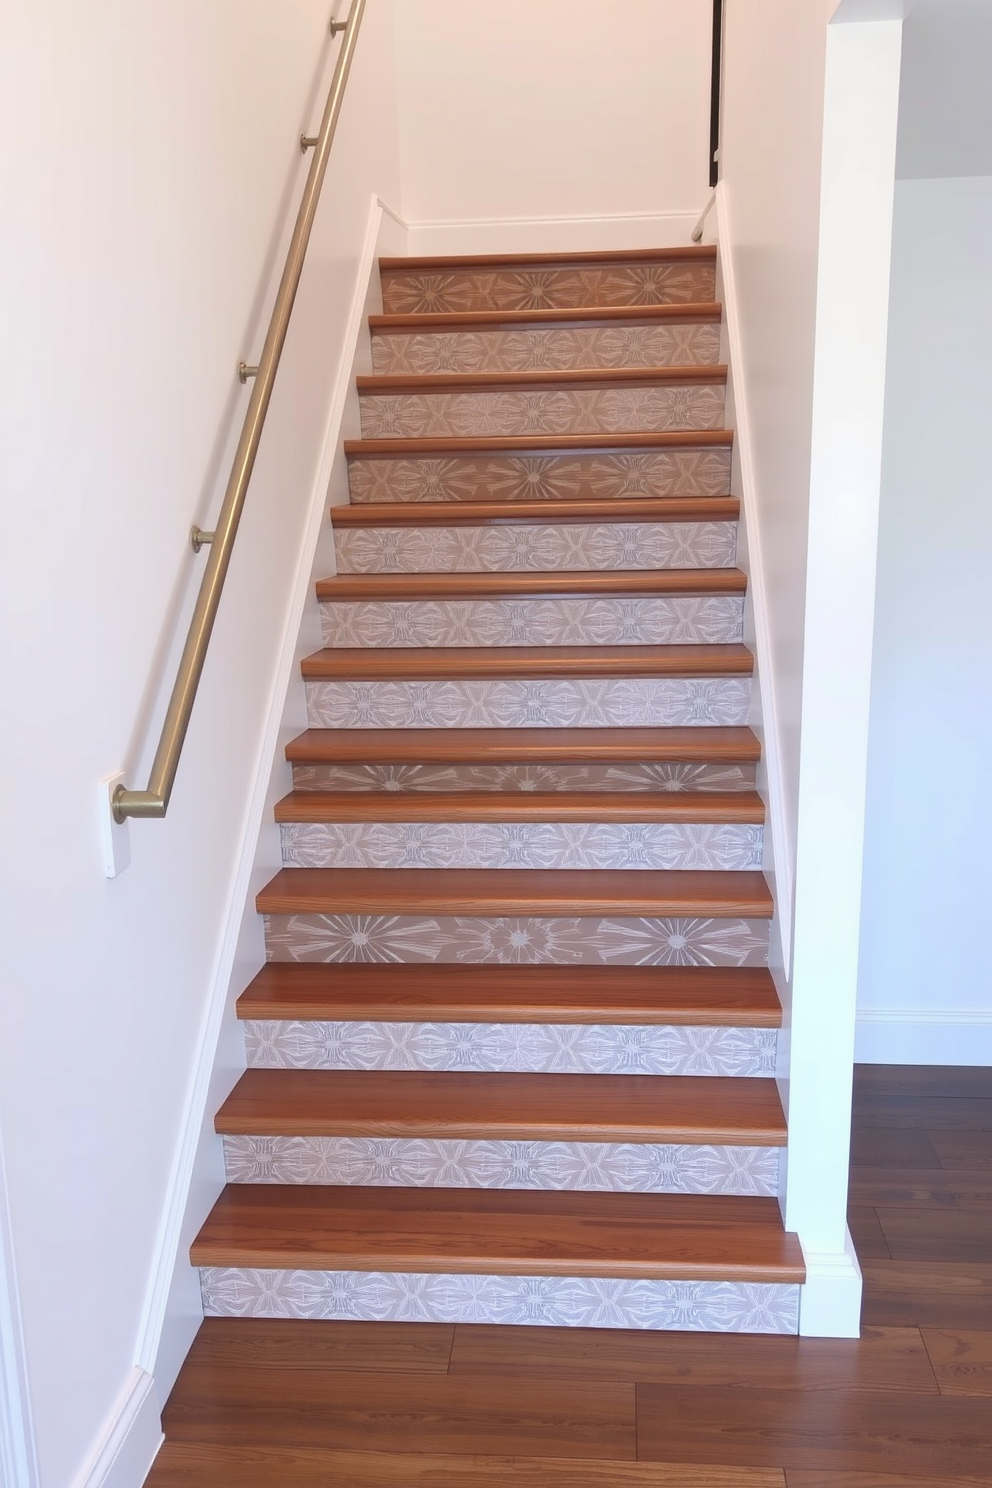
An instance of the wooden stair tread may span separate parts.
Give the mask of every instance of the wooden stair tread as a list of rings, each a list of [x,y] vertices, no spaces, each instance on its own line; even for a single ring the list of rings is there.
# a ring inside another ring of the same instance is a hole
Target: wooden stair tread
[[[298,763],[440,763],[691,762],[756,762],[760,757],[760,742],[750,728],[742,726],[672,727],[661,728],[489,729],[431,729],[367,730],[307,729],[286,746],[286,759]]]
[[[642,433],[500,436],[490,436],[359,439],[344,441],[345,454],[350,458],[413,456],[427,458],[437,455],[593,453],[597,452],[624,453],[657,449],[716,447],[731,448],[734,441],[733,430],[682,430]]]
[[[489,371],[478,373],[449,373],[362,375],[355,378],[359,395],[418,394],[496,390],[509,391],[576,389],[587,390],[689,383],[722,384],[727,381],[727,366],[722,364],[704,365],[677,365],[653,368],[631,367],[600,369],[583,368],[553,371]]]
[[[331,507],[331,523],[335,529],[387,527],[596,524],[737,521],[740,503],[734,497],[665,497],[563,501],[509,502],[374,503]]]
[[[325,648],[303,659],[302,674],[307,679],[454,679],[583,677],[587,678],[750,675],[753,669],[753,655],[740,643],[711,645],[687,643],[649,646],[611,646],[464,648]]]
[[[507,597],[561,597],[594,598],[601,595],[641,596],[739,594],[747,589],[747,575],[737,568],[711,568],[707,569],[644,569],[560,571],[440,572],[381,574],[344,574],[320,580],[316,585],[317,598],[323,602],[377,599],[384,600]]]
[[[692,303],[668,303],[657,305],[601,306],[519,310],[486,310],[397,314],[373,314],[367,319],[373,334],[401,334],[502,329],[534,325],[548,327],[639,325],[654,322],[720,322],[723,306],[719,302],[703,301]]]
[[[524,917],[528,916],[733,917],[771,918],[774,902],[762,873],[754,871],[681,870],[385,869],[331,869],[283,868],[259,893],[255,903],[262,914],[397,914]]]
[[[488,823],[561,822],[582,823],[764,823],[765,807],[757,792],[532,792],[345,792],[296,790],[281,799],[275,807],[275,820],[288,823],[463,822]]]
[[[476,1274],[562,1275],[685,1280],[734,1280],[785,1284],[802,1282],[806,1276],[798,1239],[784,1232],[777,1201],[742,1197],[490,1190],[230,1185],[225,1188],[190,1249],[193,1265],[206,1266]]]
[[[781,1008],[767,968],[428,964],[326,964],[269,962],[263,967],[237,1001],[237,1016],[243,1020],[419,1021],[495,1023],[728,1026],[774,1028],[781,1026]]]
[[[381,256],[378,261],[379,272],[401,272],[501,266],[523,267],[534,266],[542,267],[623,263],[697,261],[716,260],[716,248],[712,245],[694,245],[683,247],[520,254]]]
[[[270,1136],[345,1136],[553,1142],[673,1143],[776,1147],[785,1145],[786,1127],[775,1080],[751,1077],[552,1074],[524,1073],[266,1069],[246,1070],[218,1111],[214,1127],[219,1134]]]

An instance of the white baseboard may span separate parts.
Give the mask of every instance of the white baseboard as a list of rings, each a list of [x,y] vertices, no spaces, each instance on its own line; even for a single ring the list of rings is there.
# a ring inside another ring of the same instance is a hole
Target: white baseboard
[[[690,246],[691,234],[699,216],[700,205],[680,211],[651,214],[624,214],[615,216],[475,219],[409,222],[409,250],[411,255],[568,252]]]
[[[145,1370],[135,1367],[126,1381],[91,1454],[75,1481],[74,1488],[141,1488],[163,1440],[160,1417],[161,1409],[152,1378]]]
[[[0,1140],[0,1484],[5,1488],[38,1488],[39,1480],[17,1275],[3,1145]]]
[[[992,1066],[992,1011],[943,1009],[932,1011],[913,1009],[866,1010],[857,1014],[855,1057],[857,1062],[871,1064],[912,1064],[966,1066]]]
[[[849,1230],[844,1251],[826,1253],[806,1252],[807,1279],[800,1292],[800,1335],[812,1337],[859,1337],[862,1293],[862,1276]]]

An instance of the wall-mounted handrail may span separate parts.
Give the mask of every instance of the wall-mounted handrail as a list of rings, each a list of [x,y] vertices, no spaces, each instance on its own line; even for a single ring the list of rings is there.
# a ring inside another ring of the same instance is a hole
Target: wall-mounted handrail
[[[711,190],[717,186],[720,175],[719,157],[720,149],[722,71],[723,31],[723,0],[713,0],[711,72],[710,145],[709,182]]]
[[[331,22],[332,32],[343,30],[343,37],[288,252],[257,369],[248,369],[254,376],[252,391],[216,527],[210,537],[208,557],[146,790],[134,790],[118,785],[112,800],[114,818],[120,823],[129,818],[162,818],[166,814],[261,438],[308,247],[365,6],[367,0],[353,0],[347,23]]]

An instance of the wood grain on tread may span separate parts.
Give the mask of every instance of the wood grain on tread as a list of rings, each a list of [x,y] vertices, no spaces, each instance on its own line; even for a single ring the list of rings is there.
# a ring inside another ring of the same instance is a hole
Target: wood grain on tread
[[[754,658],[743,644],[676,644],[665,645],[611,646],[460,648],[325,648],[303,659],[303,678],[316,680],[351,679],[453,679],[585,677],[589,678],[751,675]]]
[[[607,524],[625,522],[647,523],[737,521],[740,504],[736,497],[706,497],[618,498],[597,500],[514,502],[422,502],[373,503],[330,507],[330,518],[334,529],[435,526],[450,527],[542,525]]]
[[[621,1459],[508,1456],[505,1436],[497,1444],[498,1455],[480,1453],[474,1440],[468,1453],[407,1452],[399,1442],[396,1451],[335,1450],[297,1446],[259,1447],[221,1445],[176,1439],[176,1433],[183,1434],[183,1423],[169,1416],[169,1435],[146,1481],[146,1488],[471,1488],[785,1488],[785,1477],[779,1470],[712,1467],[695,1464],[645,1463]],[[546,1450],[563,1451],[556,1428],[549,1424]]]
[[[526,763],[601,762],[754,762],[760,758],[760,741],[749,727],[674,727],[661,728],[495,729],[358,730],[308,729],[286,746],[286,759],[296,763],[365,762],[391,763],[486,762]]]
[[[461,255],[391,256],[379,257],[378,264],[380,272],[401,272],[496,266],[541,267],[606,264],[716,260],[716,247],[712,245],[694,245],[682,247],[554,253]]]
[[[530,916],[731,917],[771,918],[774,900],[761,872],[693,870],[580,870],[322,869],[284,868],[257,894],[256,905],[262,914],[355,913],[460,915],[467,916]]]
[[[629,823],[764,823],[765,805],[755,792],[643,792],[553,793],[495,792],[429,793],[294,791],[276,803],[275,818],[277,822],[298,823],[450,822],[457,821],[484,823],[559,822],[582,823],[612,822]]]
[[[574,454],[596,452],[625,453],[655,449],[690,448],[731,448],[734,441],[733,430],[684,430],[643,433],[512,436],[427,437],[416,439],[396,438],[344,440],[344,449],[348,458],[393,457],[431,458],[436,455],[515,454]]]
[[[781,1026],[781,1010],[770,973],[764,968],[522,965],[327,964],[267,962],[237,1001],[237,1014],[242,1019],[570,1024],[700,1025],[774,1028]]]
[[[533,572],[529,571],[372,574],[345,574],[317,581],[316,592],[321,603],[335,601],[523,597],[561,597],[594,598],[604,595],[643,596],[726,594],[741,594],[747,589],[747,575],[738,568],[713,568],[705,569],[666,569]]]
[[[708,365],[679,365],[656,368],[574,369],[551,371],[502,372],[365,375],[356,378],[359,395],[418,394],[499,390],[508,392],[547,389],[597,390],[631,386],[640,387],[670,384],[724,384],[728,377],[726,364]]]
[[[367,318],[372,334],[402,334],[515,328],[534,325],[548,327],[640,325],[652,322],[719,322],[722,318],[722,304],[706,301],[694,303],[668,303],[657,305],[557,308],[544,309],[375,314]]]
[[[778,1200],[724,1196],[495,1190],[227,1185],[190,1249],[193,1265],[491,1275],[545,1275],[684,1280],[732,1280],[788,1284],[802,1282],[806,1273],[798,1240],[783,1230]]]
[[[357,1136],[482,1141],[637,1143],[782,1147],[786,1139],[786,1126],[775,1080],[750,1077],[607,1075],[358,1070],[260,1069],[246,1070],[214,1118],[217,1133],[262,1136]]]

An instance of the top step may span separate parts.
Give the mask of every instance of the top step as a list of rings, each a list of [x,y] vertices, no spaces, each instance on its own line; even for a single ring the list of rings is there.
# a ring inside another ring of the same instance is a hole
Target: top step
[[[711,302],[715,299],[715,249],[709,246],[602,253],[379,259],[384,311],[388,314],[428,314],[627,306]]]

